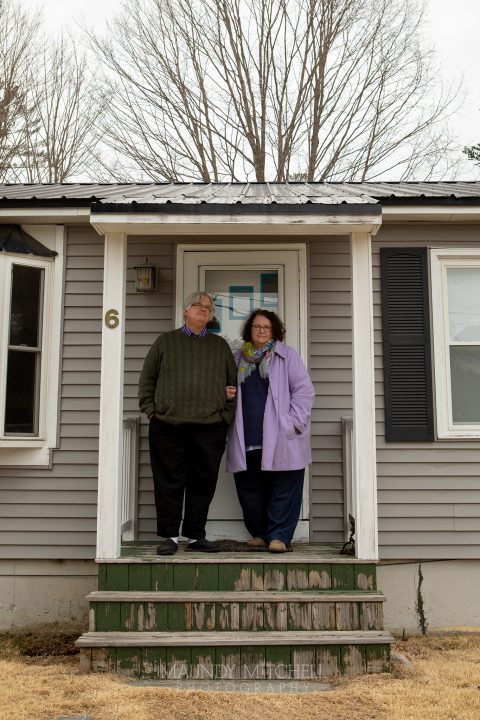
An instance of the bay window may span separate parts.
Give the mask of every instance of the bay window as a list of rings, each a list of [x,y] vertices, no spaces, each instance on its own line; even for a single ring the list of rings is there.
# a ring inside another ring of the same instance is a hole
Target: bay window
[[[58,393],[63,281],[63,227],[38,227],[36,236],[50,245],[51,257],[45,257],[19,252],[0,251],[0,465],[16,466],[31,465],[45,466],[50,463],[50,450],[57,445]]]

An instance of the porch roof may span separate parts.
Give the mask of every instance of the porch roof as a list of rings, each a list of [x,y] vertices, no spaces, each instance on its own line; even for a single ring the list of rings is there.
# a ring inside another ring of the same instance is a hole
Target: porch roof
[[[96,213],[119,212],[129,210],[141,211],[160,210],[160,206],[168,205],[168,213],[176,206],[183,212],[189,212],[187,206],[195,206],[198,213],[200,206],[209,205],[209,212],[229,206],[243,206],[239,213],[268,206],[270,212],[277,206],[283,207],[301,206],[304,212],[311,205],[317,206],[317,211],[328,212],[328,208],[337,212],[343,205],[344,211],[354,210],[360,213],[380,212],[383,205],[480,205],[480,181],[457,182],[322,182],[256,183],[136,183],[114,184],[77,183],[69,184],[0,184],[0,206],[5,207],[89,207],[93,205]]]

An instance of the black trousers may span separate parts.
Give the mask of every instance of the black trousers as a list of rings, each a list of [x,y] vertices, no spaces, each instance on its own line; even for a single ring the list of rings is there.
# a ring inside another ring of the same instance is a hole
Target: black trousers
[[[193,424],[171,425],[154,417],[150,420],[149,435],[150,454],[153,477],[157,520],[157,534],[162,537],[175,537],[179,535],[183,503],[185,501],[182,535],[195,540],[205,538],[205,529],[209,507],[214,496],[221,459],[224,452],[228,427],[225,422],[210,424]]]

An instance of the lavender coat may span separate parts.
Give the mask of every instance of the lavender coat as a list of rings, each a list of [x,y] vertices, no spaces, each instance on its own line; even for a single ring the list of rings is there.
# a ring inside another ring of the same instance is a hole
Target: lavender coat
[[[264,416],[263,437],[262,470],[293,470],[302,469],[311,462],[310,431],[310,418],[315,394],[313,386],[307,371],[297,351],[281,342],[277,341],[269,367],[269,387]],[[241,384],[238,388],[238,395],[235,419],[229,431],[227,446],[227,472],[239,472],[246,469],[246,456],[243,424]],[[234,357],[238,365],[241,352],[237,352]]]

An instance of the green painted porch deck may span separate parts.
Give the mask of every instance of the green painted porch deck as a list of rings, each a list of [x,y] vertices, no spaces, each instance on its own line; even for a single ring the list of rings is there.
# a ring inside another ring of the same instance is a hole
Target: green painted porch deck
[[[231,550],[214,553],[186,552],[186,542],[180,542],[178,552],[171,556],[157,556],[156,549],[158,542],[153,541],[149,542],[136,541],[122,544],[120,558],[113,560],[104,560],[100,562],[121,563],[140,563],[144,562],[153,563],[196,563],[200,562],[205,563],[272,563],[287,564],[310,563],[377,564],[377,560],[361,560],[352,556],[340,554],[342,543],[293,543],[291,552],[281,553],[271,553],[266,550],[259,549],[242,551],[236,550]]]

